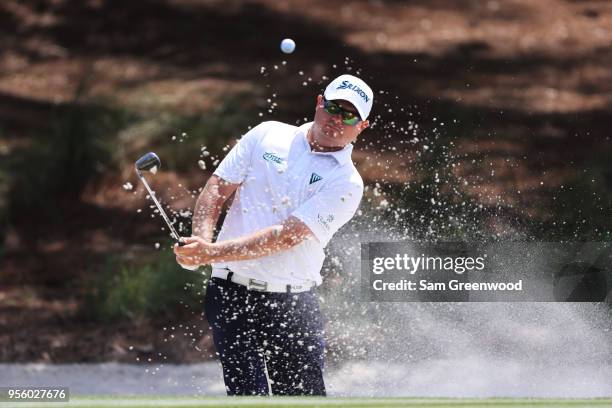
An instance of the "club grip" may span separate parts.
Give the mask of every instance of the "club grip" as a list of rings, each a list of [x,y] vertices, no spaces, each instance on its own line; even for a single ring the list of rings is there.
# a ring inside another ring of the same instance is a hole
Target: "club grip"
[[[181,240],[178,241],[178,246],[181,247],[186,245],[186,243]]]

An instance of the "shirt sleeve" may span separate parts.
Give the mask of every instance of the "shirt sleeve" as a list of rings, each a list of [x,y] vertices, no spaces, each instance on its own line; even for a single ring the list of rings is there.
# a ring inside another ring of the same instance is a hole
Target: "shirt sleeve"
[[[292,214],[306,224],[324,248],[333,235],[345,224],[353,217],[359,206],[363,193],[363,183],[360,178],[358,180],[354,179],[343,181],[333,182],[323,187],[320,191],[297,208]]]
[[[265,133],[266,123],[264,122],[255,127],[246,133],[230,151],[221,162],[213,173],[229,183],[238,184],[242,183],[245,179],[251,166],[252,160],[252,154],[257,145]]]

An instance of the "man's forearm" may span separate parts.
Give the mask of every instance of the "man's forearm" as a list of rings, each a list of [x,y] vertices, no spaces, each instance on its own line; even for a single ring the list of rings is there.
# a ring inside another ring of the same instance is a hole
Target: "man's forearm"
[[[212,242],[215,229],[224,203],[235,189],[228,185],[222,186],[223,181],[216,176],[212,176],[207,183],[197,199],[194,211],[192,226],[193,235],[202,237],[207,242]]]
[[[245,236],[234,239],[214,243],[209,254],[211,258],[210,262],[236,261],[253,259],[268,255],[288,249],[300,243],[305,239],[311,236],[310,230],[297,219],[291,218],[284,223],[268,227]]]
[[[281,226],[276,225],[239,238],[215,243],[211,252],[211,263],[216,262],[246,260],[257,258],[290,248],[292,245],[288,242],[279,240],[278,232]]]
[[[206,186],[198,198],[195,206],[193,220],[193,235],[199,236],[208,242],[212,242],[214,232],[221,210],[223,203],[218,193],[218,187],[208,188]]]

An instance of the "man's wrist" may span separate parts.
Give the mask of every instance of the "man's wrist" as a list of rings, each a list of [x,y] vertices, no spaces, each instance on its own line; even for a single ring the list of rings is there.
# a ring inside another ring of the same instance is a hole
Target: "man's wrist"
[[[198,229],[194,229],[193,231],[193,235],[199,237],[208,243],[212,243],[213,238],[213,234],[211,232],[207,231],[202,231]]]
[[[223,252],[223,247],[221,244],[217,243],[209,243],[208,249],[207,250],[208,254],[207,254],[210,261],[210,263],[221,261],[222,261],[221,256]]]

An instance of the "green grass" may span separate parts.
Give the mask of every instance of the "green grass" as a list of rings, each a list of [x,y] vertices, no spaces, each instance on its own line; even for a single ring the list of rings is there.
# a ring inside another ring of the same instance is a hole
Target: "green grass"
[[[540,407],[545,408],[568,407],[574,408],[589,407],[612,407],[612,399],[508,399],[504,398],[484,399],[411,398],[365,398],[271,397],[163,397],[75,397],[69,402],[61,405],[57,403],[18,403],[19,407],[33,407],[56,406],[77,407],[81,408],[92,407],[101,408],[128,407],[132,408],[147,407],[245,407],[255,408],[274,407],[280,408],[285,407],[370,407],[374,408],[419,407],[431,408],[474,407],[481,408],[494,407]]]
[[[183,271],[177,264],[173,253],[168,249],[169,243],[167,239],[160,239],[163,243],[164,249],[154,253],[146,259],[142,257],[128,261],[116,256],[111,256],[104,265],[92,266],[85,283],[87,295],[85,299],[84,310],[88,317],[103,323],[122,321],[136,321],[159,316],[176,317],[184,308],[181,303],[191,308],[198,308],[203,298],[205,275]]]

